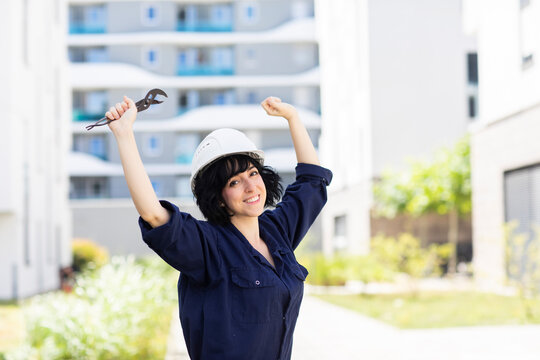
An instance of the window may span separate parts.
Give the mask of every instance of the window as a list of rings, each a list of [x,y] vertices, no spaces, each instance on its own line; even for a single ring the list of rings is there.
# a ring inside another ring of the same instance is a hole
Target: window
[[[334,242],[333,246],[335,250],[344,250],[347,246],[347,220],[346,215],[342,215],[334,217]]]
[[[249,3],[244,3],[243,6],[241,13],[241,18],[244,24],[254,25],[255,24],[259,21],[259,8],[257,3],[253,2],[247,2]]]
[[[247,103],[250,104],[254,104],[258,103],[257,98],[257,94],[254,92],[252,91],[247,94]]]
[[[217,93],[219,94],[214,95],[214,105],[224,105],[225,103],[225,94],[221,93]]]
[[[154,69],[160,66],[160,62],[161,58],[159,49],[154,47],[143,47],[142,50],[142,62],[145,67]]]
[[[92,184],[92,193],[93,197],[101,197],[103,191],[102,188],[102,184],[98,182],[96,182]]]
[[[191,164],[192,159],[196,149],[200,141],[200,138],[198,134],[179,134],[177,138],[175,153],[175,159],[176,163],[183,164]]]
[[[156,180],[152,180],[151,183],[154,190],[157,196],[162,196],[162,187],[161,182]]]
[[[161,155],[163,151],[163,146],[161,137],[157,135],[148,135],[145,137],[144,144],[144,152],[146,156],[152,157],[156,157]]]
[[[233,52],[231,48],[216,48],[212,50],[212,65],[220,69],[232,69],[233,65]]]
[[[251,48],[247,48],[245,51],[244,56],[244,66],[248,68],[252,69],[257,67],[257,53],[255,49]]]
[[[103,91],[95,91],[86,94],[84,98],[85,104],[84,110],[89,114],[95,114],[98,116],[103,114],[107,108],[107,93]]]
[[[221,30],[227,30],[231,29],[233,19],[232,12],[232,6],[226,5],[213,5],[211,13],[211,23],[216,26]]]
[[[475,118],[477,113],[476,98],[475,96],[469,96],[468,99],[468,114],[470,118]]]
[[[188,101],[187,94],[183,93],[179,95],[179,100],[178,104],[181,109],[186,108],[188,104]]]
[[[156,26],[160,24],[161,20],[161,9],[160,5],[156,4],[141,4],[141,23],[146,26]]]
[[[90,154],[105,160],[106,158],[106,152],[105,141],[104,137],[100,136],[95,136],[90,139],[89,150]]]
[[[182,176],[178,178],[177,177],[176,186],[176,196],[182,198],[191,198],[192,196],[191,186],[190,181],[190,177],[188,176]]]
[[[540,241],[537,232],[540,226],[540,164],[510,171],[504,173],[504,198],[505,222],[512,222],[516,228],[511,232],[517,236],[509,236],[508,240],[509,252],[506,265],[509,277],[515,279],[519,279],[532,274],[528,271],[534,271],[535,263],[538,259],[531,259],[532,251],[532,247],[534,243]]]
[[[478,84],[478,65],[477,54],[475,53],[470,53],[468,54],[467,55],[467,73],[468,83],[471,84]]]
[[[108,61],[107,50],[103,47],[97,47],[93,48],[90,48],[85,52],[84,59],[85,62],[95,63],[106,62]]]
[[[79,135],[75,135],[73,138],[72,145],[72,150],[76,152],[84,152],[84,137]]]
[[[534,50],[540,40],[539,31],[540,31],[540,27],[535,15],[532,2],[529,0],[520,0],[520,15],[519,19],[520,25],[520,47],[523,70],[533,65],[534,61]]]

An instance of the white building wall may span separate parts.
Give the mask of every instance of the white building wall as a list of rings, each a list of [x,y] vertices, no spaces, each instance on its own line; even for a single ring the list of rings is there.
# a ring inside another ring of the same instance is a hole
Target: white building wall
[[[474,269],[479,285],[490,288],[502,285],[506,279],[504,257],[503,225],[505,221],[504,188],[504,172],[540,163],[540,146],[538,141],[540,108],[540,70],[538,62],[540,55],[540,41],[535,41],[533,63],[524,66],[521,44],[523,39],[522,14],[519,1],[497,1],[468,0],[467,4],[467,28],[476,35],[478,43],[480,110],[480,119],[473,129],[471,155],[472,165]],[[533,27],[528,30],[539,40],[540,6],[539,0],[531,0],[528,9]]]
[[[71,263],[67,176],[65,161],[69,148],[69,92],[66,85],[65,18],[63,2],[58,0],[38,1],[7,0],[3,2],[3,16],[0,28],[2,34],[10,34],[0,39],[0,46],[4,51],[0,59],[1,97],[4,101],[0,114],[3,125],[0,143],[0,165],[2,169],[0,180],[0,275],[0,299],[10,299],[28,296],[59,287],[59,269]]]
[[[467,40],[463,33],[461,17],[461,1],[381,0],[369,2],[369,15],[370,71],[371,75],[370,90],[372,115],[373,175],[378,177],[385,168],[398,169],[405,167],[407,158],[429,157],[441,145],[450,145],[465,133],[468,123],[466,89],[467,81],[466,64],[466,50]]]
[[[369,218],[365,204],[369,202],[371,177],[371,115],[369,85],[370,81],[369,64],[368,21],[368,1],[334,2],[316,1],[317,28],[320,48],[322,137],[320,143],[322,164],[333,171],[334,177],[329,189],[329,200],[323,212],[323,249],[325,253],[332,253],[332,239],[334,231],[334,220],[336,216],[348,215],[347,233],[355,236],[348,239],[350,248],[358,252],[367,252],[366,242],[361,240],[369,237]]]
[[[401,170],[409,157],[428,157],[438,147],[452,143],[465,134],[468,122],[466,57],[467,51],[475,49],[475,43],[462,34],[460,0],[439,2],[415,0],[365,0],[334,2],[321,0],[316,3],[316,15],[319,34],[321,77],[322,134],[321,145],[323,163],[334,172],[335,177],[330,188],[330,198],[323,215],[324,247],[327,253],[332,252],[333,247],[335,217],[346,215],[347,250],[354,252],[368,252],[370,235],[369,214],[372,202],[372,181],[385,169]]]

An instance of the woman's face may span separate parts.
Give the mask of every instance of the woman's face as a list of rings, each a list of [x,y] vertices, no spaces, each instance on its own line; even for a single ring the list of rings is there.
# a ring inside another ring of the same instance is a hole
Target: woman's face
[[[222,191],[222,195],[225,205],[231,214],[238,219],[245,217],[257,217],[262,214],[266,200],[266,190],[264,182],[256,167],[251,164],[246,171],[235,175],[229,179]]]

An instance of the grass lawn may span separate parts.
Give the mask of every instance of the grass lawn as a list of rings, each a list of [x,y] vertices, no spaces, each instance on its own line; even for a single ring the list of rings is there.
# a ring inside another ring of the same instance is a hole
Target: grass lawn
[[[458,292],[454,293],[420,293],[416,296],[407,295],[313,295],[323,300],[358,312],[385,322],[394,326],[405,329],[424,328],[434,328],[483,325],[534,324],[540,324],[540,299],[530,300],[529,305],[534,314],[532,319],[527,319],[525,315],[525,308],[521,299],[514,297],[508,297],[482,293],[468,292]]]
[[[18,346],[22,343],[24,336],[24,321],[21,308],[16,303],[0,303],[0,353],[1,353]]]

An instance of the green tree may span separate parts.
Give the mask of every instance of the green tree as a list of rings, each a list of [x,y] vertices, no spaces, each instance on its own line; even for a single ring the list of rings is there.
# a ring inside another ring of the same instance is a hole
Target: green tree
[[[377,214],[388,217],[393,217],[398,214],[406,214],[414,216],[418,216],[429,213],[436,213],[448,216],[449,221],[448,240],[453,249],[449,262],[449,272],[454,273],[456,269],[457,257],[457,248],[459,229],[459,216],[471,213],[470,154],[469,137],[464,137],[451,148],[442,148],[437,151],[432,161],[411,161],[408,169],[398,174],[389,172],[384,173],[379,181],[374,186],[375,210]]]

